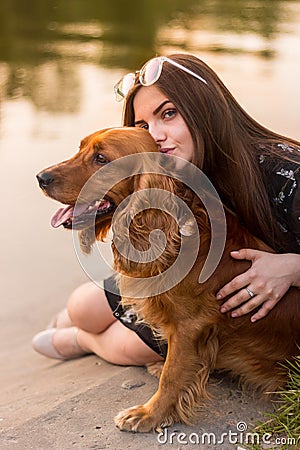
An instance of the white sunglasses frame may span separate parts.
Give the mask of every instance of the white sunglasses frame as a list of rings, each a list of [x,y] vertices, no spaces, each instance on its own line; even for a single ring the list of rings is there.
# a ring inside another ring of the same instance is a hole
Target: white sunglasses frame
[[[135,84],[136,74],[139,74],[139,81],[141,85],[145,86],[149,86],[154,84],[159,79],[161,75],[164,62],[167,62],[176,67],[191,75],[199,80],[203,83],[207,85],[207,81],[199,75],[189,69],[167,57],[163,56],[160,56],[153,58],[146,62],[139,71],[136,71],[136,73],[129,73],[123,76],[114,86],[115,97],[118,102],[124,100],[130,90]],[[159,60],[159,69],[155,78],[148,83],[144,82],[143,77],[143,73],[149,63],[155,59]],[[132,85],[128,88],[126,93],[122,92],[119,87],[124,78],[131,76]]]

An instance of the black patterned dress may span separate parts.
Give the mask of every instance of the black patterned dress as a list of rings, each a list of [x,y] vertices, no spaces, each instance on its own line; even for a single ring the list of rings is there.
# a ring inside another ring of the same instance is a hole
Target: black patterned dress
[[[285,153],[289,156],[290,161],[272,157],[263,152],[263,148],[259,157],[260,167],[262,172],[270,202],[280,230],[284,235],[286,243],[285,248],[278,248],[277,251],[284,252],[300,253],[300,150],[294,148],[283,144],[276,145]]]

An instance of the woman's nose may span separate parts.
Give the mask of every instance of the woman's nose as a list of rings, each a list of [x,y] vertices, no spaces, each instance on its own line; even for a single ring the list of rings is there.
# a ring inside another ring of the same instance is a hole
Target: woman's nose
[[[149,124],[149,132],[153,138],[156,142],[158,144],[166,139],[166,136],[162,128],[158,126],[152,125]]]

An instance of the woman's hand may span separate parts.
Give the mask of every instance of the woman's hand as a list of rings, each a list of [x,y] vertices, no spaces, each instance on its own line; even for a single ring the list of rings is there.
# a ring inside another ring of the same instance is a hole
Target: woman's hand
[[[271,309],[275,306],[291,286],[295,286],[300,287],[300,255],[296,254],[276,254],[250,249],[242,249],[240,250],[231,252],[231,256],[236,259],[244,259],[252,261],[251,268],[236,277],[222,288],[217,294],[217,299],[220,300],[236,292],[233,296],[222,305],[221,312],[226,312],[237,307],[230,316],[237,317],[248,313],[262,305],[260,309],[251,317],[251,321],[254,322],[266,316]]]

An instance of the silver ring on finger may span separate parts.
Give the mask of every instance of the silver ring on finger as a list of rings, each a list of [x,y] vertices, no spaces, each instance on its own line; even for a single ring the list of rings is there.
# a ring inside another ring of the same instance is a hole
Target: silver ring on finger
[[[245,289],[249,295],[251,299],[252,298],[256,295],[250,290],[250,289],[246,287]]]

